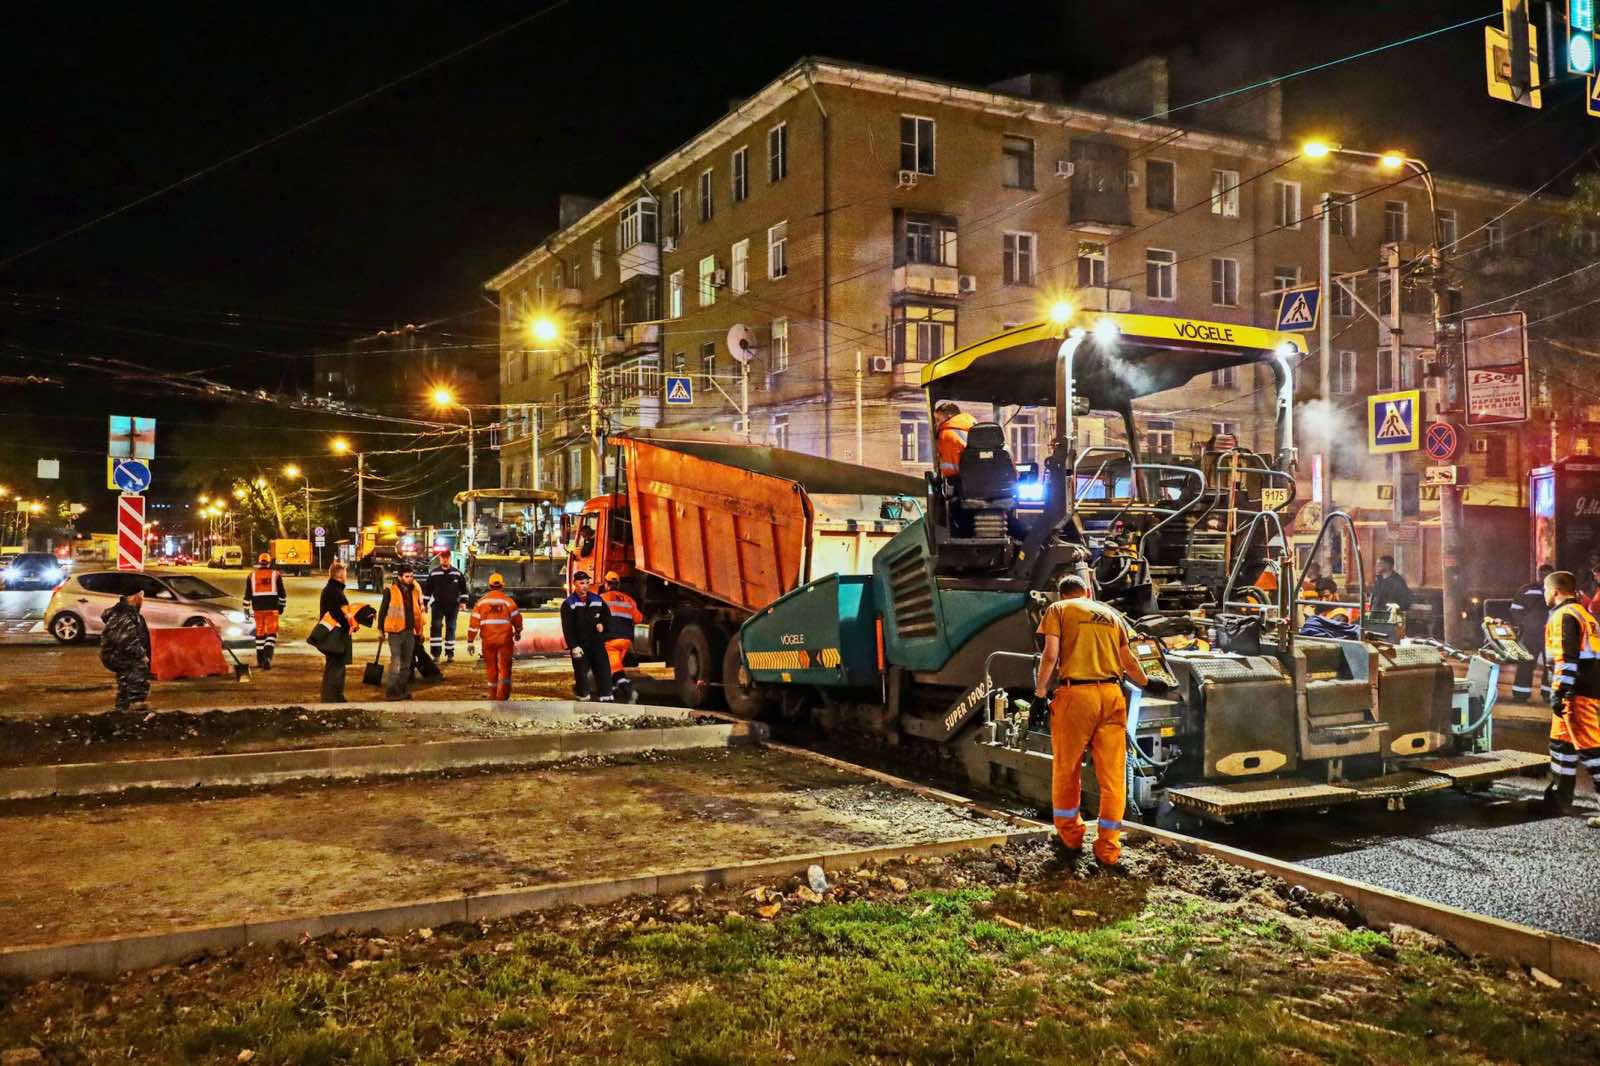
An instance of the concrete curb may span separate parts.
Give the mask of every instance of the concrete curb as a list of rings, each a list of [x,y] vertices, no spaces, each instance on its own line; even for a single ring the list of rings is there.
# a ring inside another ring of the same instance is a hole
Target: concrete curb
[[[869,862],[917,856],[930,857],[1045,837],[1048,830],[1008,830],[986,835],[925,843],[786,856],[708,868],[649,873],[620,879],[565,882],[545,886],[388,904],[359,910],[285,918],[267,918],[215,926],[185,928],[156,933],[0,950],[0,975],[30,980],[70,973],[105,975],[175,962],[196,952],[237,950],[248,945],[320,936],[342,930],[374,930],[385,933],[488,919],[563,906],[607,904],[634,895],[666,895],[695,887],[729,886],[801,873],[814,863],[833,871],[853,869]]]
[[[523,737],[455,740],[405,744],[340,747],[95,763],[19,767],[0,770],[0,801],[48,797],[96,795],[137,788],[162,789],[270,784],[299,779],[344,778],[404,774],[486,766],[552,763],[583,757],[756,744],[765,739],[768,729],[759,723],[732,722],[676,727],[557,733]]]

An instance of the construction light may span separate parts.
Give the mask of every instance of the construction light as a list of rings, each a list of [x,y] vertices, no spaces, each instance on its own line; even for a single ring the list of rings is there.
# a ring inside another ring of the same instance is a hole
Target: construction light
[[[553,319],[546,316],[539,316],[531,321],[528,326],[528,333],[533,340],[544,343],[556,342],[560,335],[560,328]]]
[[[379,524],[383,529],[388,530],[395,528],[397,522],[392,516],[385,516],[380,519]]]
[[[1049,310],[1050,321],[1058,325],[1064,325],[1072,318],[1074,309],[1069,302],[1062,300],[1053,303]]]
[[[38,515],[44,510],[42,503],[35,501],[30,503],[28,509],[30,514]]]

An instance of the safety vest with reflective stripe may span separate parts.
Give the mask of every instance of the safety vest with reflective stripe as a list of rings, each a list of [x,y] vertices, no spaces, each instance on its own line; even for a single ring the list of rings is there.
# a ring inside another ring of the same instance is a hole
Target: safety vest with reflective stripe
[[[252,571],[247,588],[251,609],[257,612],[270,611],[283,611],[286,605],[280,572],[267,567],[259,567]]]
[[[969,431],[977,424],[974,416],[964,413],[953,416],[939,425],[937,448],[940,475],[944,477],[955,477],[959,475],[959,465],[961,456],[967,445]]]
[[[1545,624],[1545,654],[1548,667],[1554,675],[1556,688],[1569,692],[1579,686],[1580,678],[1589,683],[1581,686],[1586,689],[1595,687],[1594,682],[1600,674],[1600,625],[1592,614],[1576,600],[1570,600],[1552,610]],[[1579,626],[1580,638],[1576,661],[1567,658],[1564,637],[1564,620],[1569,617],[1575,619]],[[1583,695],[1595,695],[1586,690]]]
[[[519,607],[511,597],[499,589],[492,589],[481,597],[474,607],[469,621],[468,636],[469,642],[476,640],[481,632],[485,645],[508,643],[520,636],[523,626]]]

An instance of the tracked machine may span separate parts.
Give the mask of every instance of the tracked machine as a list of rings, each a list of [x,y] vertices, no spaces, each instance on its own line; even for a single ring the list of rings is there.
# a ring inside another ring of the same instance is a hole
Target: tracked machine
[[[1250,582],[1284,538],[1280,515],[1294,503],[1294,365],[1307,351],[1302,337],[1245,326],[1160,316],[1085,312],[1066,320],[1030,323],[956,351],[923,369],[928,403],[988,404],[994,419],[972,427],[957,478],[926,475],[927,512],[879,550],[869,576],[827,575],[800,586],[753,615],[740,630],[746,685],[731,702],[931,751],[956,762],[974,783],[1048,805],[1051,762],[1046,708],[1029,707],[1037,622],[1062,574],[1079,573],[1130,618],[1136,652],[1159,684],[1130,700],[1130,801],[1149,817],[1229,820],[1268,811],[1380,800],[1399,808],[1415,794],[1479,786],[1544,762],[1534,754],[1491,750],[1491,718],[1500,658],[1474,654],[1460,679],[1448,660],[1460,654],[1436,644],[1404,640],[1376,621],[1365,603],[1312,601],[1301,596],[1292,558],[1282,559],[1275,591]],[[1256,364],[1270,367],[1274,388],[1274,444],[1263,452],[1214,436],[1192,458],[1142,457],[1133,403],[1215,371]],[[1019,470],[1006,450],[1003,410],[1053,407],[1056,438],[1041,471]],[[1079,448],[1076,421],[1092,410],[1120,415],[1128,444]],[[1301,634],[1303,616],[1338,611],[1353,620],[1333,637]],[[1355,523],[1336,512],[1325,517],[1310,559],[1333,530],[1354,539]]]

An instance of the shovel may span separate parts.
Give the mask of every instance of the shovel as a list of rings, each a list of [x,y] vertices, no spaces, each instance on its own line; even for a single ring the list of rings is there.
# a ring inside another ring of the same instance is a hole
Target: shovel
[[[251,671],[249,666],[241,661],[223,638],[220,628],[213,623],[208,622],[214,630],[218,632],[219,642],[234,664],[234,675],[237,683],[246,684],[251,683]]]

